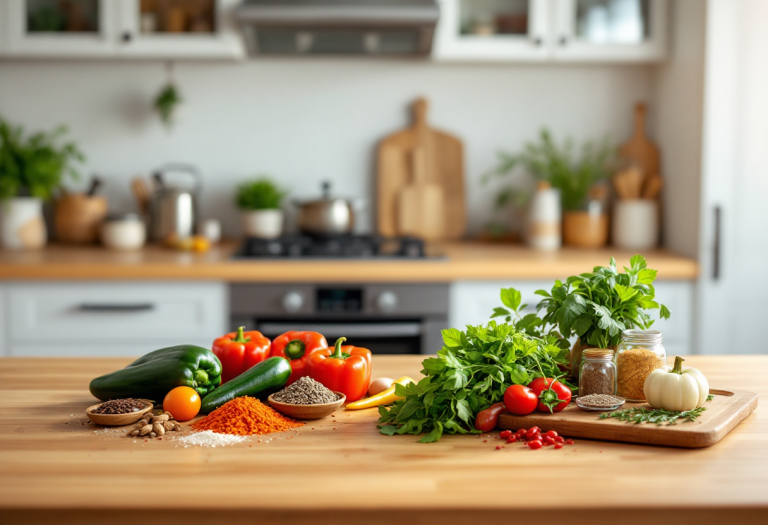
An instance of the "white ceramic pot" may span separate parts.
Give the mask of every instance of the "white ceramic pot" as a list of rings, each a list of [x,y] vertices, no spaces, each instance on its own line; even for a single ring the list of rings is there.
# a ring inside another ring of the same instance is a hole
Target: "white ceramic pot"
[[[626,249],[639,250],[650,249],[657,246],[659,233],[658,208],[656,201],[640,199],[620,200],[616,202],[614,210],[613,231],[613,242],[615,246]]]
[[[243,229],[245,234],[248,236],[270,239],[278,237],[281,235],[283,227],[283,211],[279,209],[271,209],[269,210],[260,210],[246,211],[242,212]]]
[[[0,245],[6,249],[37,249],[42,247],[46,244],[47,236],[46,228],[42,213],[42,200],[34,197],[18,197],[0,201]]]
[[[531,202],[528,214],[527,241],[530,246],[539,250],[556,250],[560,248],[562,243],[561,224],[562,220],[560,190],[552,189],[547,183],[541,183]]]
[[[138,215],[135,214],[111,215],[101,224],[100,231],[100,236],[102,244],[106,247],[113,250],[138,250],[144,245],[146,237],[146,228],[144,223]]]

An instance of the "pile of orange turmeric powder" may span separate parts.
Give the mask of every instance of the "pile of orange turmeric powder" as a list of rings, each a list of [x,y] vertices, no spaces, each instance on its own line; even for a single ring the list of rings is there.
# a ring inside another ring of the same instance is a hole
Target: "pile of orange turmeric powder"
[[[304,424],[283,416],[270,407],[265,405],[257,399],[245,396],[234,399],[221,406],[205,417],[196,422],[192,426],[195,430],[200,431],[210,430],[216,433],[242,435],[260,435],[283,431],[293,428],[304,426]]]

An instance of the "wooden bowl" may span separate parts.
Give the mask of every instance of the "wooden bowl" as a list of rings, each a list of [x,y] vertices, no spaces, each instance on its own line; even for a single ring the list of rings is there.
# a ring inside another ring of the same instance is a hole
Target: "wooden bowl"
[[[273,394],[268,397],[268,401],[271,407],[285,416],[295,419],[309,420],[316,419],[320,419],[333,413],[343,405],[346,399],[345,395],[340,392],[333,392],[341,397],[335,402],[311,405],[291,404],[274,401]]]
[[[134,412],[123,414],[97,414],[92,412],[103,403],[96,404],[86,409],[86,414],[95,424],[103,426],[122,426],[129,425],[141,419],[146,414],[152,410],[153,406],[151,400],[141,399],[137,399],[147,405],[144,409]]]

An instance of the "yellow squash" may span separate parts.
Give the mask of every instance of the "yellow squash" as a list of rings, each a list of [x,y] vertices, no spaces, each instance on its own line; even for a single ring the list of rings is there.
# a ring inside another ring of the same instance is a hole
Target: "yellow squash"
[[[402,377],[394,382],[393,386],[375,395],[346,405],[346,410],[356,410],[375,407],[382,405],[386,405],[391,404],[402,398],[395,395],[395,384],[405,385],[414,382],[414,380],[408,377]]]

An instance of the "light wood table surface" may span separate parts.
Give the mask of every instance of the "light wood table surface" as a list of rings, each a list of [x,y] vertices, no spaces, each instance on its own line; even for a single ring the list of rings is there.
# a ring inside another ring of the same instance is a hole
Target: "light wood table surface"
[[[768,356],[690,357],[685,364],[702,369],[713,387],[737,387],[759,393],[761,406],[720,443],[710,448],[690,450],[581,440],[558,451],[550,447],[535,451],[516,445],[497,451],[494,437],[447,436],[435,444],[417,444],[415,436],[387,437],[376,432],[376,410],[342,412],[294,431],[224,448],[182,448],[167,440],[146,442],[82,425],[84,409],[94,402],[87,389],[89,379],[129,363],[127,359],[36,359],[8,358],[0,360],[0,510],[1,523],[192,523],[327,524],[486,523],[639,524],[768,523],[768,418],[764,406],[768,399]],[[420,356],[379,356],[374,361],[375,376],[418,376]]]
[[[459,280],[524,279],[557,279],[591,270],[595,265],[606,266],[613,255],[620,265],[628,265],[632,252],[611,248],[595,250],[562,249],[556,252],[535,251],[522,245],[463,242],[429,245],[428,252],[440,257],[426,260],[358,259],[326,260],[233,260],[232,256],[238,247],[237,243],[227,242],[206,253],[181,252],[153,246],[134,252],[112,252],[96,246],[88,247],[53,245],[37,251],[0,251],[0,280],[220,280],[234,282],[443,282]],[[660,280],[694,280],[699,273],[696,261],[662,250],[646,252],[649,268],[658,269]]]

